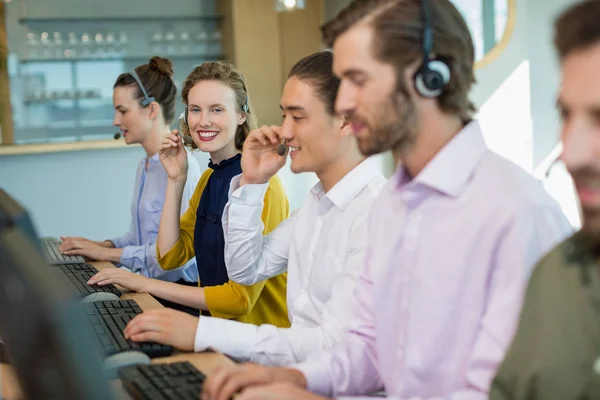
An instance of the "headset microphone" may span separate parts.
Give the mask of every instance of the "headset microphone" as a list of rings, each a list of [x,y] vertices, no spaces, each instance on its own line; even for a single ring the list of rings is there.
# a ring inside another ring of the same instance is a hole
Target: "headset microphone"
[[[191,146],[193,144],[193,140],[191,136],[189,135],[181,135],[183,139],[184,145]]]
[[[116,141],[117,140],[121,137],[121,133],[120,132],[116,132],[113,137]]]
[[[277,154],[280,156],[285,156],[287,152],[288,148],[286,145],[286,140],[284,140],[284,142],[279,144],[277,148]]]

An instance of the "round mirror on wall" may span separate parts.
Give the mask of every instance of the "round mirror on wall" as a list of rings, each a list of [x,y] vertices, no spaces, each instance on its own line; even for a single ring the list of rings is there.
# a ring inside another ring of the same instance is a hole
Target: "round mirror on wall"
[[[453,4],[457,7],[465,19],[470,30],[473,38],[475,49],[476,68],[486,65],[499,55],[508,43],[513,29],[516,16],[515,4],[515,0],[451,0]]]

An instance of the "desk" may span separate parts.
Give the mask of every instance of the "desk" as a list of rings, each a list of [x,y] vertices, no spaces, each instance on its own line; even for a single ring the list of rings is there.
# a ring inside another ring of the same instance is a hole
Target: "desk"
[[[197,369],[208,375],[217,367],[234,363],[230,359],[219,353],[205,352],[203,353],[176,353],[168,357],[158,358],[153,359],[151,363],[167,363],[185,361],[192,363]],[[2,390],[3,400],[16,400],[21,398],[17,380],[12,367],[3,363],[0,367]],[[164,307],[148,293],[137,293],[129,291],[121,287],[117,287],[123,292],[121,299],[126,300],[130,299],[135,300],[144,311]],[[99,270],[107,268],[114,268],[113,264],[109,262],[89,262]],[[116,382],[112,385],[116,390],[119,397],[125,399],[129,398],[124,392],[121,387],[120,382]]]

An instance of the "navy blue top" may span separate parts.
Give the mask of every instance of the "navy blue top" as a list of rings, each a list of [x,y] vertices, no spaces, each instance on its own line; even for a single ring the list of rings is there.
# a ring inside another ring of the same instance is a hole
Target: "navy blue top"
[[[203,287],[223,285],[229,281],[224,259],[224,237],[221,220],[224,208],[228,200],[228,194],[232,178],[242,173],[241,164],[241,153],[216,165],[211,161],[208,165],[213,171],[201,196],[198,208],[194,232],[194,248],[200,284]]]

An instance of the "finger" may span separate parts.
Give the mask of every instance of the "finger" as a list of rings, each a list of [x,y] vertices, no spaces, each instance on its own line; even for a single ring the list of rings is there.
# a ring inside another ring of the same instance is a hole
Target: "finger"
[[[84,256],[87,254],[81,249],[72,249],[70,250],[62,251],[62,254],[67,255],[79,255]]]
[[[256,132],[256,137],[259,142],[264,146],[269,146],[272,144],[269,135],[270,128],[265,126],[260,127]]]
[[[178,143],[180,140],[176,138],[177,139],[168,138],[164,138],[161,147],[161,149],[166,149],[176,147]]]
[[[95,285],[102,286],[113,284],[120,285],[124,287],[127,287],[127,284],[116,279],[108,278],[107,279],[99,280],[99,281],[95,283]]]
[[[88,284],[93,284],[101,280],[104,280],[109,278],[112,274],[108,270],[104,270],[99,272],[94,275],[88,280]]]
[[[62,242],[60,246],[58,246],[64,248],[64,250],[69,250],[77,248],[81,248],[84,246],[82,246],[76,241],[72,239],[69,239],[69,240]]]
[[[203,392],[211,399],[215,399],[219,390],[227,379],[229,375],[236,367],[226,366],[228,367],[220,367],[215,369],[212,374],[209,375],[203,386]]]
[[[136,342],[151,342],[163,344],[168,344],[163,332],[155,331],[148,331],[146,332],[140,333],[133,335],[129,337],[125,337],[125,339],[130,340]]]
[[[181,135],[178,133],[171,133],[169,137],[171,140],[177,143],[180,143],[181,141]]]
[[[232,372],[227,378],[220,389],[216,396],[216,400],[229,400],[232,396],[248,386],[255,385],[264,382],[257,380],[255,375],[246,373],[240,369],[239,369]]]
[[[282,140],[282,126],[272,125],[270,127],[273,132],[277,137],[278,138],[278,142],[279,144]]]
[[[277,128],[274,126],[261,126],[260,131],[265,135],[268,140],[268,144],[277,144],[280,142],[280,138],[278,134],[273,128],[273,127]]]
[[[127,325],[124,332],[131,333],[137,333],[141,332],[145,330],[156,330],[151,328],[161,325],[160,324],[161,319],[154,313],[150,311],[141,314],[132,319]]]
[[[260,400],[269,399],[270,395],[268,392],[268,386],[256,386],[245,389],[235,397],[235,400]]]
[[[164,332],[162,325],[154,323],[150,321],[143,321],[130,327],[129,325],[125,328],[123,332],[126,339],[145,333],[154,332]]]

